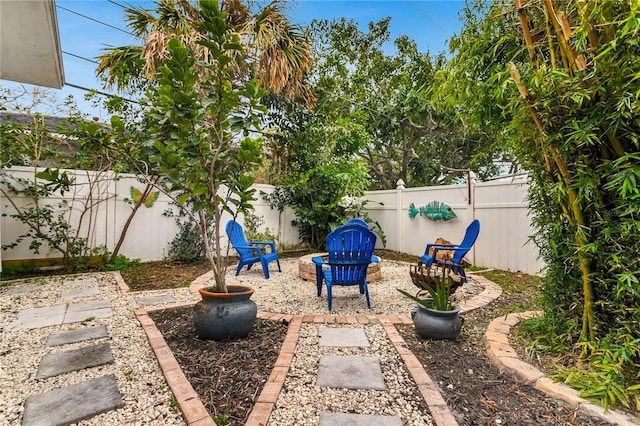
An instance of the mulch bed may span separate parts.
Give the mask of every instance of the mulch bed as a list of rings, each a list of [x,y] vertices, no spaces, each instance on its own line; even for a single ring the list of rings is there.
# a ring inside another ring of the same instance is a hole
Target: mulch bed
[[[149,314],[166,340],[183,372],[200,398],[208,412],[219,424],[240,425],[244,424],[254,404],[269,376],[274,366],[287,331],[285,323],[258,319],[253,330],[247,338],[224,342],[206,341],[198,338],[193,325],[193,307],[180,308],[153,312]]]
[[[560,401],[547,396],[530,385],[525,384],[508,374],[503,373],[494,366],[486,354],[482,338],[489,322],[493,319],[507,313],[510,307],[524,301],[529,292],[525,291],[513,294],[504,295],[487,306],[464,315],[465,321],[460,335],[455,342],[421,339],[415,332],[413,326],[397,327],[407,345],[420,361],[424,369],[439,387],[444,398],[456,419],[460,425],[500,425],[519,426],[550,425],[603,426],[603,421],[578,413],[575,409]]]

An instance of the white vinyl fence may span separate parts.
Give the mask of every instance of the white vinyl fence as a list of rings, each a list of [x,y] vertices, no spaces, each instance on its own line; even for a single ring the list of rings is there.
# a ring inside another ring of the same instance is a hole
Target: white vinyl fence
[[[87,238],[90,247],[106,247],[109,251],[113,251],[133,207],[132,203],[125,200],[132,200],[131,187],[143,192],[146,184],[132,175],[119,175],[117,180],[112,172],[104,173],[69,170],[73,177],[75,183],[69,191],[60,196],[43,200],[43,204],[58,205],[63,202],[70,207],[65,217],[75,229],[79,228],[81,236]],[[133,259],[138,258],[145,261],[162,259],[166,257],[169,244],[174,238],[179,229],[174,218],[166,215],[167,211],[178,212],[178,208],[167,195],[160,192],[158,199],[150,207],[141,206],[133,218],[119,252]],[[263,231],[268,227],[272,234],[278,235],[280,244],[286,247],[298,244],[298,230],[290,225],[294,215],[289,209],[281,213],[270,208],[263,200],[260,194],[273,192],[273,187],[268,185],[256,185],[258,200],[254,202],[255,214],[264,219]],[[11,196],[11,200],[0,193],[0,211],[3,215],[0,222],[0,239],[3,245],[12,243],[27,231],[27,226],[10,216],[16,212],[12,202],[19,208],[23,208],[33,201],[29,198]],[[32,253],[29,248],[29,240],[24,240],[15,248],[1,252],[1,261],[17,261],[29,259],[61,258],[61,253],[43,246],[38,254]],[[6,191],[6,183],[12,182],[16,185],[14,178],[33,179],[34,169],[27,167],[15,167],[3,171],[1,185]],[[222,226],[232,217],[223,217]]]
[[[366,206],[370,217],[379,222],[386,236],[387,248],[415,255],[423,255],[427,244],[441,237],[453,243],[461,243],[467,226],[475,219],[480,220],[480,234],[467,259],[474,265],[535,274],[540,272],[544,265],[538,258],[538,249],[528,238],[533,234],[526,197],[528,187],[525,178],[492,182],[467,184],[404,189],[401,183],[396,190],[376,191],[369,192],[363,197],[370,201]],[[457,217],[449,221],[434,221],[417,216],[413,219],[409,218],[409,207],[412,202],[418,209],[432,201],[439,201],[447,204],[455,210]]]
[[[363,198],[369,200],[367,207],[369,216],[379,222],[387,238],[386,248],[417,255],[423,254],[426,244],[441,236],[454,243],[461,242],[467,225],[474,219],[479,219],[481,226],[479,238],[467,258],[476,265],[537,274],[544,265],[539,261],[536,247],[527,240],[532,233],[526,200],[527,188],[525,179],[494,182],[404,189],[401,184],[397,190],[368,191]],[[63,196],[45,201],[56,205],[64,201],[73,207],[69,222],[77,228],[79,223],[82,235],[88,237],[90,247],[104,246],[112,252],[133,206],[124,200],[131,199],[131,187],[142,191],[146,185],[133,176],[119,175],[117,179],[110,173],[70,171],[75,177],[77,185]],[[160,192],[159,198],[149,207],[142,206],[134,217],[120,251],[129,258],[139,258],[144,261],[162,259],[167,255],[168,246],[179,230],[174,219],[163,214],[168,210],[177,210],[168,197]],[[269,185],[256,185],[258,200],[254,203],[256,215],[264,219],[263,231],[267,228],[278,237],[281,248],[299,245],[298,230],[290,224],[295,216],[291,210],[281,212],[271,209],[259,194],[272,192],[274,188]],[[0,239],[3,245],[12,243],[17,237],[25,232],[25,225],[9,217],[15,211],[10,200],[0,194]],[[408,216],[409,205],[422,206],[431,201],[440,201],[448,204],[455,209],[458,217],[450,221],[431,221],[418,216],[412,220]],[[1,253],[1,261],[15,261],[29,259],[43,259],[61,256],[43,247],[38,256],[30,251],[28,241],[24,241],[16,247]],[[33,168],[15,167],[3,171],[1,183],[5,189],[10,176],[33,179]],[[24,206],[30,201],[24,198],[12,198],[18,207]],[[85,208],[89,199],[92,208]]]

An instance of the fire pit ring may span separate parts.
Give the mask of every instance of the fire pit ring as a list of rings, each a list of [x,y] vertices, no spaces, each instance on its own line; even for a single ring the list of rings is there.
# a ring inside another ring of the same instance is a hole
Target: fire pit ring
[[[307,281],[316,282],[316,266],[311,259],[316,256],[324,257],[328,256],[328,253],[315,253],[303,256],[299,258],[299,277]],[[381,273],[381,267],[379,262],[371,262],[367,269],[367,282],[370,283],[378,281],[382,278]]]

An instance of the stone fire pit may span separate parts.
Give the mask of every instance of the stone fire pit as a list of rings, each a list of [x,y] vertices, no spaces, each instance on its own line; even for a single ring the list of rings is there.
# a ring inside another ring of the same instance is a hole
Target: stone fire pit
[[[326,259],[329,253],[316,253],[303,256],[299,258],[299,277],[308,281],[316,282],[316,265],[311,261],[312,257],[319,256]],[[381,279],[381,268],[380,263],[372,262],[367,269],[367,282],[370,283],[377,281]]]

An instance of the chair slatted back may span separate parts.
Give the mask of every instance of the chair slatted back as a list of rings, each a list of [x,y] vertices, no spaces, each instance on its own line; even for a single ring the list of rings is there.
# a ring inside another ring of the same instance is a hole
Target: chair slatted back
[[[230,220],[226,225],[226,233],[234,249],[238,252],[239,256],[243,259],[251,258],[256,256],[251,249],[241,248],[237,248],[240,247],[245,246],[245,247],[250,245],[247,240],[244,234],[242,226],[238,223]]]
[[[358,285],[364,283],[366,276],[367,267],[371,261],[376,242],[376,235],[368,229],[358,224],[348,224],[340,227],[329,234],[326,239],[327,247],[329,258],[328,263],[330,266],[333,284],[338,285]]]
[[[453,258],[453,263],[460,264],[463,258],[468,252],[471,248],[475,242],[479,234],[480,228],[480,223],[478,219],[475,219],[467,228],[463,240],[459,246],[460,249],[455,251]]]

